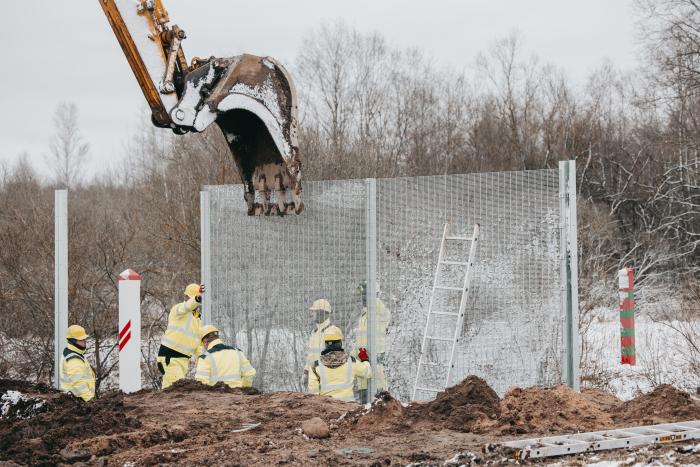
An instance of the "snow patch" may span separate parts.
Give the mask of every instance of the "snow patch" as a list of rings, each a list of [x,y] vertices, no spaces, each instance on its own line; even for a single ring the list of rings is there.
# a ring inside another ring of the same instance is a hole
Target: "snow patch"
[[[8,418],[21,419],[31,418],[42,410],[47,402],[43,400],[28,397],[18,391],[8,390],[0,396],[0,419]]]

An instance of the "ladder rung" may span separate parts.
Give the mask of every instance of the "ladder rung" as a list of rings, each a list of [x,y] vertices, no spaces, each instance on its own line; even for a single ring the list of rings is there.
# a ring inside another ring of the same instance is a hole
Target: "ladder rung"
[[[434,392],[438,393],[443,391],[445,389],[437,389],[421,387],[417,387],[414,389],[421,391],[427,391]]]
[[[472,241],[474,239],[471,237],[453,236],[449,236],[445,237],[445,240],[468,241]]]
[[[457,317],[459,316],[459,313],[447,312],[434,311],[430,313],[432,314],[439,315],[447,315]]]
[[[435,340],[452,342],[455,339],[451,338],[447,338],[431,336],[425,336],[425,339]]]
[[[441,286],[435,286],[435,289],[446,290],[457,291],[461,291],[464,290],[460,287]]]
[[[458,265],[465,266],[469,264],[468,262],[455,261],[447,260],[442,260],[444,261],[440,261],[440,264],[454,265]]]

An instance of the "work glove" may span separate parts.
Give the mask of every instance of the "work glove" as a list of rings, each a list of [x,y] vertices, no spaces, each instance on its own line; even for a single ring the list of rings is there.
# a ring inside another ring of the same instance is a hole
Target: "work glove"
[[[205,291],[205,287],[203,283],[202,285],[201,283],[198,295],[195,296],[195,300],[199,303],[201,303],[202,299],[202,295]]]
[[[362,362],[369,361],[369,356],[366,348],[359,348],[358,351],[358,357]]]

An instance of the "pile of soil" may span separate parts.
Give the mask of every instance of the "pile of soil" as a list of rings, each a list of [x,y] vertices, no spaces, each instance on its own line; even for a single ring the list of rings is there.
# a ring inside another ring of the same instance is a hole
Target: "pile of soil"
[[[410,405],[409,415],[417,422],[436,422],[444,428],[461,432],[469,432],[478,433],[486,431],[494,425],[500,414],[500,400],[497,394],[483,379],[473,375],[468,377],[458,384],[449,388],[438,394],[435,400],[427,403]]]
[[[612,394],[606,391],[599,389],[586,388],[586,389],[581,390],[581,395],[589,401],[604,410],[613,413],[622,402],[622,401]]]
[[[183,379],[178,381],[163,391],[185,393],[193,391],[206,391],[243,394],[253,395],[260,394],[259,390],[253,387],[231,388],[221,381],[211,386],[207,385],[195,380]]]
[[[687,394],[670,385],[665,384],[657,387],[651,392],[620,404],[614,412],[614,419],[617,425],[646,425],[664,423],[670,421],[684,421],[700,419],[700,405]]]
[[[253,389],[231,389],[223,385],[211,387],[192,381],[182,381],[163,391],[143,390],[132,394],[110,393],[88,403],[46,388],[37,388],[30,384],[0,382],[0,389],[21,391],[46,401],[47,410],[28,419],[0,420],[0,465],[5,459],[32,465],[87,462],[92,465],[159,464],[184,465],[218,465],[227,464],[304,466],[309,465],[437,465],[474,462],[469,453],[478,452],[484,444],[543,434],[557,434],[604,429],[614,425],[609,413],[615,413],[615,426],[630,426],[629,419],[653,412],[656,422],[669,422],[700,418],[700,412],[691,398],[669,387],[662,387],[648,395],[623,403],[601,391],[578,394],[566,387],[511,389],[502,401],[482,379],[470,376],[461,383],[439,394],[434,401],[405,405],[382,392],[369,407],[310,394],[286,392],[260,393]],[[314,423],[324,430],[314,437],[304,433],[302,423],[316,417]]]
[[[16,461],[30,463],[55,463],[67,460],[59,454],[72,440],[89,438],[96,433],[111,434],[129,430],[140,426],[140,421],[133,417],[127,417],[124,413],[124,395],[120,393],[111,393],[97,400],[86,403],[81,400],[66,394],[59,394],[55,397],[47,399],[42,407],[44,411],[28,419],[14,420],[6,419],[0,420],[0,459],[12,459]]]
[[[4,393],[9,390],[18,391],[24,394],[57,394],[61,392],[43,383],[32,383],[27,381],[23,381],[8,379],[0,379],[0,393]]]
[[[505,395],[501,403],[500,434],[527,434],[567,433],[603,429],[612,426],[613,421],[609,413],[596,404],[567,386],[559,385],[552,388],[511,388]]]

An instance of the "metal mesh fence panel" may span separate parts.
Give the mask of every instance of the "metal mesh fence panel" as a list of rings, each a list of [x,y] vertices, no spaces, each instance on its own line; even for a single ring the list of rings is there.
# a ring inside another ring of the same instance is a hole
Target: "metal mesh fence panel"
[[[391,392],[407,401],[414,383],[443,228],[448,221],[451,234],[470,236],[475,223],[480,223],[481,231],[472,283],[451,380],[452,385],[472,373],[484,378],[501,395],[509,386],[547,385],[562,382],[564,315],[561,305],[559,183],[557,170],[377,179],[377,338],[374,351],[378,361],[375,383],[384,378]],[[227,339],[245,351],[258,370],[255,385],[266,390],[304,390],[301,383],[309,336],[314,328],[313,315],[307,310],[314,300],[325,297],[333,305],[332,322],[344,329],[346,349],[354,354],[361,331],[363,304],[358,287],[367,277],[367,184],[365,180],[306,182],[304,196],[306,211],[300,216],[277,217],[247,217],[240,186],[207,187],[210,195],[211,318]],[[440,280],[444,284],[458,284],[463,276],[463,266],[444,267]],[[438,295],[434,307],[457,312],[460,296]],[[466,262],[469,245],[449,245],[444,257]],[[450,323],[436,320],[429,332],[451,336]],[[434,358],[448,358],[445,348],[428,348]],[[420,376],[438,381],[445,376],[437,372]]]
[[[366,198],[364,180],[305,183],[305,211],[301,216],[271,217],[247,217],[241,186],[207,187],[210,195],[211,318],[226,338],[246,353],[258,372],[255,385],[263,389],[302,391],[302,370],[305,363],[309,336],[314,328],[314,316],[308,309],[315,299],[328,299],[333,306],[332,321],[344,330],[349,327],[361,304],[356,285],[366,276],[365,240],[366,222],[365,204]]]
[[[455,384],[471,373],[482,377],[501,395],[511,386],[548,385],[564,381],[562,373],[564,316],[561,306],[558,170],[548,170],[390,179],[378,180],[378,228],[379,298],[392,312],[385,355],[381,356],[390,388],[403,399],[408,399],[415,379],[444,224],[449,223],[449,235],[471,237],[475,223],[481,226],[464,321],[459,337],[450,384]],[[433,306],[435,311],[458,312],[461,293],[440,289],[436,294]],[[441,267],[438,284],[461,287],[466,266],[447,265]],[[429,324],[428,335],[453,338],[455,318],[439,316]],[[446,367],[425,368],[419,378],[422,386],[431,388],[444,386]],[[467,262],[470,244],[466,242],[446,242],[444,259]],[[431,361],[448,361],[452,342],[434,341],[426,349]],[[431,398],[436,394],[417,392],[417,398]]]

